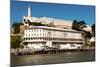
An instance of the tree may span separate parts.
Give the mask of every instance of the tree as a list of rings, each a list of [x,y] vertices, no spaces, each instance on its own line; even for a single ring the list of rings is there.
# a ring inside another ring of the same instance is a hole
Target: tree
[[[20,23],[16,22],[12,24],[12,26],[14,29],[14,34],[18,34],[20,31],[20,25],[23,25],[23,23]]]
[[[91,27],[92,29],[92,33],[94,37],[95,35],[95,24],[94,23]]]
[[[22,43],[21,36],[11,36],[11,48],[19,48],[20,46],[21,41]]]
[[[29,25],[40,26],[45,26],[47,25],[40,23],[42,22],[30,22]]]
[[[79,30],[81,30],[86,27],[86,25],[85,21],[80,21],[78,22]]]
[[[82,29],[86,27],[86,23],[83,21],[79,21],[79,22],[76,20],[74,20],[72,24],[72,29],[75,30],[79,31],[84,30]]]
[[[92,37],[92,33],[88,32],[86,32],[86,37],[90,39]]]
[[[79,29],[78,28],[78,24],[77,20],[74,20],[72,25],[72,29],[75,30]]]

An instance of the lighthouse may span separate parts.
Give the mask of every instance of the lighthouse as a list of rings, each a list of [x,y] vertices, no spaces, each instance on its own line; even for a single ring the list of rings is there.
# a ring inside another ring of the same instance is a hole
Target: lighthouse
[[[32,7],[28,6],[28,17],[31,17],[31,8]]]
[[[24,16],[23,19],[24,26],[29,26],[29,22],[33,21],[31,20],[32,16],[31,12],[31,8],[32,7],[28,6],[27,16]]]

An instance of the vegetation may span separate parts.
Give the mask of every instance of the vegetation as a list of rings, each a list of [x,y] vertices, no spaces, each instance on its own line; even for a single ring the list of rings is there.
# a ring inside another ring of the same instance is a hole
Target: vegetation
[[[79,31],[83,31],[85,36],[85,37],[90,39],[92,37],[92,33],[87,31],[84,31],[83,28],[86,28],[86,23],[83,21],[79,21],[79,22],[76,20],[74,20],[72,25],[72,29]]]
[[[95,42],[91,42],[89,46],[90,47],[95,47]]]
[[[86,27],[86,23],[83,21],[79,21],[79,22],[76,20],[74,20],[72,25],[72,29],[75,30],[80,31],[84,28]]]
[[[94,24],[91,26],[92,30],[93,36],[95,36],[95,24]]]
[[[22,42],[21,36],[11,36],[11,48],[19,48],[20,46],[21,41]]]
[[[14,29],[14,34],[16,34],[20,33],[20,25],[23,25],[23,23],[21,23],[15,22],[12,26]]]
[[[88,32],[84,32],[86,33],[86,37],[90,39],[92,37],[92,33]]]
[[[45,26],[47,25],[43,24],[40,22],[36,23],[38,22],[29,22],[29,25],[40,26]]]
[[[83,28],[86,28],[86,23],[83,21],[79,21],[79,22],[76,20],[74,20],[72,26],[72,28],[73,30],[82,31],[82,35],[86,38],[85,39],[86,46],[94,47],[94,43],[92,43],[88,44],[91,37],[93,37],[92,33],[88,31],[83,30]],[[95,24],[94,24],[90,27],[92,27],[92,31],[94,34],[95,37]]]

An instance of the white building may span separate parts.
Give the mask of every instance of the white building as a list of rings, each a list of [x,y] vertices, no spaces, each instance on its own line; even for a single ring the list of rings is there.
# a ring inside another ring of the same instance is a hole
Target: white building
[[[68,29],[56,28],[52,27],[40,26],[32,26],[27,28],[24,30],[24,35],[23,36],[24,42],[25,42],[27,47],[32,48],[34,48],[36,50],[40,50],[44,49],[44,46],[46,46],[50,48],[65,49],[77,49],[77,48],[82,46],[84,41],[82,40],[84,40],[81,34],[82,33],[74,30]]]
[[[39,18],[30,16],[32,15],[31,12],[31,8],[29,5],[28,12],[28,16],[24,16],[23,18],[23,22],[25,26],[27,26],[24,31],[24,34],[22,38],[23,38],[23,42],[21,42],[25,44],[23,45],[27,45],[24,47],[29,47],[31,49],[35,49],[36,51],[41,50],[47,48],[45,47],[52,49],[78,49],[76,48],[80,47],[84,45],[84,39],[82,35],[80,34],[82,33],[74,30],[71,30],[72,22],[73,21],[68,21],[64,20],[56,19],[44,17]],[[29,26],[28,22],[38,22],[36,23],[41,22],[43,24],[48,24],[53,22],[53,24],[57,27],[61,27],[59,28],[50,27],[42,26]],[[69,29],[64,29],[62,28],[66,28],[65,27]]]

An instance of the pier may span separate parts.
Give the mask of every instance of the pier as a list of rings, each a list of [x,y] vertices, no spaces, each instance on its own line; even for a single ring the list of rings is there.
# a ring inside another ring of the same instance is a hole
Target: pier
[[[93,48],[89,49],[51,49],[38,51],[34,51],[32,52],[28,51],[26,52],[22,50],[23,51],[19,50],[18,50],[12,53],[12,54],[17,55],[28,55],[41,54],[54,54],[61,53],[74,52],[94,52],[96,50]]]
[[[52,49],[54,50],[50,49],[48,50],[44,51],[46,50],[38,51],[34,52],[34,54],[53,54],[60,53],[73,52],[92,52],[96,50],[94,49],[59,49],[61,50],[57,49]]]

